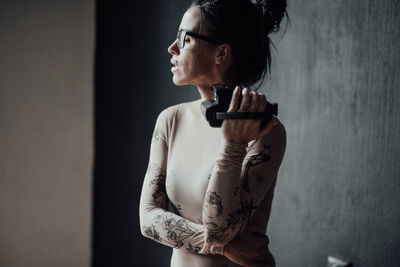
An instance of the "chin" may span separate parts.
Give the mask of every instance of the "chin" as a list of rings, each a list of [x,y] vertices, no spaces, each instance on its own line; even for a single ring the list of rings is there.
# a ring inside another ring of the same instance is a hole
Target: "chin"
[[[173,79],[173,83],[178,86],[180,86],[187,85],[188,83],[186,80],[182,79],[180,79],[174,75],[172,81]]]

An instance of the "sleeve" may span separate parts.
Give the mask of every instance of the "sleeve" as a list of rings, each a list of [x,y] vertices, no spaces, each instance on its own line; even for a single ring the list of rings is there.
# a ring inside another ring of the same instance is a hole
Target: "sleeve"
[[[207,242],[205,246],[223,246],[235,237],[239,232],[243,231],[251,217],[276,179],[278,170],[282,161],[286,145],[286,134],[283,124],[278,124],[268,135],[264,136],[253,143],[251,147],[246,150],[247,145],[224,142],[221,145],[220,152],[213,169],[211,177],[207,188],[203,206],[203,223],[208,228],[205,232]]]
[[[176,214],[168,211],[168,199],[165,186],[167,162],[168,155],[167,134],[168,122],[170,122],[170,109],[166,109],[158,116],[152,138],[148,168],[146,172],[142,188],[140,202],[139,212],[141,232],[144,236],[170,247],[200,254],[222,254],[222,247],[207,245],[205,243],[205,226],[195,223]]]

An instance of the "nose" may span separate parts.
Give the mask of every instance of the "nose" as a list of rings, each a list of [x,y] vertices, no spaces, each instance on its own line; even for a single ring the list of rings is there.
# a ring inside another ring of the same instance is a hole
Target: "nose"
[[[179,49],[177,44],[177,40],[175,40],[168,48],[168,52],[173,55],[178,55],[179,53]]]

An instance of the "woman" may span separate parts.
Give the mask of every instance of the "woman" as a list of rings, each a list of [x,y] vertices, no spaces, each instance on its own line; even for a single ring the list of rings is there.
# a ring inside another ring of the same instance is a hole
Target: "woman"
[[[285,128],[276,117],[261,127],[261,120],[230,119],[224,121],[221,128],[211,128],[200,110],[201,102],[213,97],[210,85],[217,84],[239,85],[246,88],[263,78],[270,65],[269,33],[279,30],[279,25],[286,12],[286,0],[252,2],[248,0],[204,0],[193,2],[182,18],[177,38],[167,50],[171,55],[173,82],[177,85],[194,84],[202,97],[198,100],[173,106],[162,111],[157,119],[152,139],[148,170],[145,175],[140,203],[140,222],[143,235],[173,248],[171,266],[275,266],[274,260],[268,249],[268,239],[265,235],[277,174],[286,146]],[[265,95],[237,87],[234,91],[228,112],[262,112],[266,106]],[[238,104],[239,94],[242,94],[242,102]]]

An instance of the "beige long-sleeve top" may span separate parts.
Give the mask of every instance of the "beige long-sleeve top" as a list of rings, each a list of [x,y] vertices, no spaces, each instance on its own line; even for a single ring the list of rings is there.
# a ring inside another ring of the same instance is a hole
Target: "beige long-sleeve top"
[[[223,140],[221,129],[210,127],[200,110],[201,99],[172,106],[162,111],[157,118],[152,138],[148,168],[144,179],[140,203],[140,221],[142,234],[158,242],[174,248],[170,266],[222,266],[236,266],[222,255],[224,245],[245,229],[260,234],[265,234],[270,214],[271,205],[278,172],[286,146],[286,134],[284,126],[279,122],[270,133],[245,145],[229,143]]]

